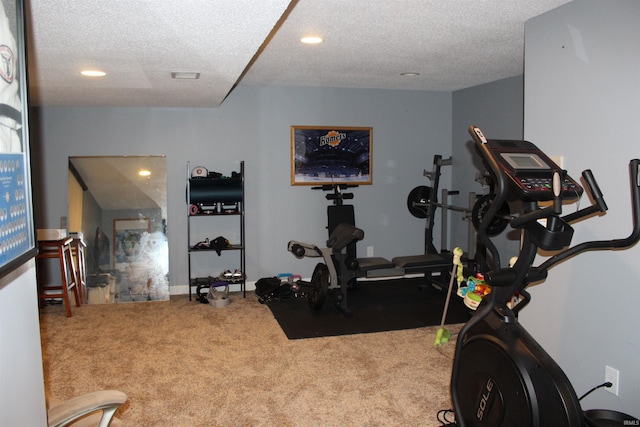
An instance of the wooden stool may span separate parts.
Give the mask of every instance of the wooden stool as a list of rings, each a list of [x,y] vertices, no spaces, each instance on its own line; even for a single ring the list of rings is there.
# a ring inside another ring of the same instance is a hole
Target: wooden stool
[[[75,264],[76,278],[76,282],[79,289],[79,293],[82,304],[87,303],[88,297],[87,289],[86,270],[85,258],[86,250],[86,245],[80,238],[74,238],[71,244],[71,250]]]
[[[71,249],[72,238],[50,241],[38,241],[39,254],[35,257],[38,259],[46,259],[57,258],[59,262],[61,274],[61,285],[56,285],[46,284],[38,282],[39,289],[38,294],[39,299],[43,299],[62,298],[64,303],[67,317],[72,317],[69,295],[69,291],[73,289],[77,308],[81,306],[81,301],[77,279],[77,275]]]

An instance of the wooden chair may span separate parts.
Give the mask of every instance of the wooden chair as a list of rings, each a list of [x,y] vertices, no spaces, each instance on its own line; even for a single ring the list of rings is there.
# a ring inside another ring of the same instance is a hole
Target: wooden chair
[[[77,275],[71,249],[72,238],[50,241],[38,241],[39,252],[36,259],[50,259],[55,258],[59,260],[61,279],[61,283],[57,284],[43,283],[42,274],[38,278],[38,297],[43,300],[57,298],[62,298],[64,303],[67,317],[72,317],[71,304],[69,296],[69,291],[73,290],[77,307],[81,307],[81,299],[77,279]]]
[[[71,250],[75,264],[76,276],[76,282],[79,289],[80,298],[82,303],[83,304],[87,303],[88,297],[87,290],[86,267],[85,261],[86,253],[86,245],[80,238],[74,238],[71,244]]]

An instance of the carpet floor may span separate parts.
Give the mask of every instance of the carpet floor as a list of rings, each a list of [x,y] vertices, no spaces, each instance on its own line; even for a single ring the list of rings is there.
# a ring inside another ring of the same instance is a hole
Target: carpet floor
[[[125,426],[228,427],[232,426],[307,427],[324,426],[438,426],[437,412],[450,407],[449,381],[454,341],[435,348],[434,341],[438,326],[376,333],[293,340],[288,339],[268,308],[251,293],[245,298],[233,293],[228,307],[219,309],[176,295],[168,301],[88,305],[73,309],[73,317],[66,319],[63,305],[41,308],[41,335],[46,395],[64,400],[100,389],[118,389],[128,394],[128,400],[116,414]],[[455,334],[460,324],[446,328]]]

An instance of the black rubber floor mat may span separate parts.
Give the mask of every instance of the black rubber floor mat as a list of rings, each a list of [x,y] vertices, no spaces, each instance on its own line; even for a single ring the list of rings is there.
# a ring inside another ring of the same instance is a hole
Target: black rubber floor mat
[[[322,309],[318,311],[310,309],[307,300],[302,298],[292,298],[269,304],[272,313],[289,339],[298,339],[390,331],[432,326],[440,324],[446,298],[446,294],[431,287],[421,287],[422,279],[398,279],[400,280],[362,282],[348,292],[348,302],[353,314],[351,317],[346,317],[338,311],[332,298],[328,297]],[[465,323],[470,317],[470,311],[463,303],[461,299],[454,294],[451,299],[445,324]]]

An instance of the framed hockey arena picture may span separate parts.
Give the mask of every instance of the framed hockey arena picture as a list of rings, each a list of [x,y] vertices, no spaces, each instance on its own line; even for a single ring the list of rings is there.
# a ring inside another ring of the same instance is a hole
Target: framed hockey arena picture
[[[337,127],[315,126],[291,126],[291,185],[330,185],[337,184],[368,185],[372,184],[372,127]]]
[[[25,28],[25,13],[23,0],[0,0],[0,276],[7,274],[36,255],[36,246],[32,200],[31,169],[29,154],[28,115],[27,94]]]

